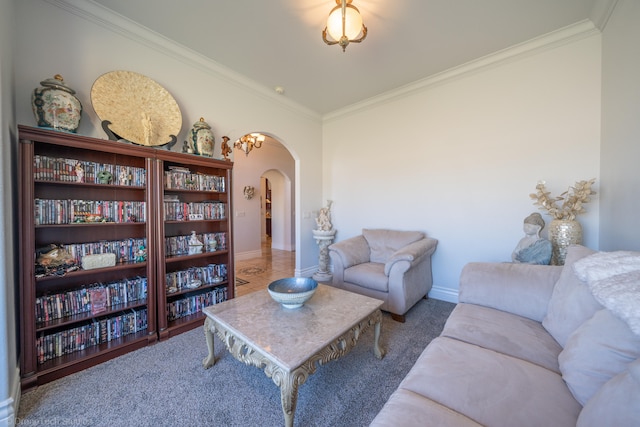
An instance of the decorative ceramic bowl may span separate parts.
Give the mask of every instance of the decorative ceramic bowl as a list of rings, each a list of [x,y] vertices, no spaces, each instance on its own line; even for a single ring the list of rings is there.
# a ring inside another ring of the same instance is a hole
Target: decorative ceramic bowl
[[[268,291],[273,299],[284,307],[290,309],[298,308],[311,298],[317,289],[318,283],[314,280],[310,278],[288,278],[280,279],[269,284],[268,287]]]

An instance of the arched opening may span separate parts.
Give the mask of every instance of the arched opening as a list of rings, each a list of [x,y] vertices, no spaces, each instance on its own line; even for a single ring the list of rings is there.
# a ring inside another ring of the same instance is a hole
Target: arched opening
[[[268,170],[261,176],[261,194],[265,194],[261,202],[262,206],[261,225],[261,235],[264,241],[270,241],[271,248],[276,249],[291,251],[295,249],[293,234],[294,227],[292,214],[293,210],[293,193],[291,181],[290,179],[277,170]]]
[[[234,162],[232,186],[233,198],[233,227],[234,249],[237,277],[249,282],[250,286],[237,287],[240,296],[244,293],[239,291],[248,287],[255,289],[262,285],[266,286],[272,280],[294,274],[295,260],[295,160],[287,148],[273,137],[267,134],[263,143],[247,152],[241,148],[234,149]],[[279,257],[291,262],[291,269],[269,272],[273,259]],[[251,277],[242,274],[241,269],[250,272]],[[266,270],[263,278],[262,271]]]

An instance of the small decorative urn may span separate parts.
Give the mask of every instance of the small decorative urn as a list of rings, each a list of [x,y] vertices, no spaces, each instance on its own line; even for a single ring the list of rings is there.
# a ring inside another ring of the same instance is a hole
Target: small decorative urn
[[[214,151],[214,135],[209,125],[204,120],[204,118],[200,118],[200,120],[194,124],[190,132],[190,142],[196,155],[209,157],[213,157]]]
[[[62,77],[59,74],[40,82],[41,87],[34,89],[32,96],[32,106],[35,118],[38,126],[52,129],[71,132],[75,133],[79,126],[82,110],[82,105],[75,95],[75,91],[66,85]]]

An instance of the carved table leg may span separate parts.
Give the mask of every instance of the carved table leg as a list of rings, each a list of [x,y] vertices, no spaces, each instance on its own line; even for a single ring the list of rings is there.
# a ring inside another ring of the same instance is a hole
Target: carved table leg
[[[293,374],[285,374],[280,385],[281,393],[281,401],[286,427],[293,427],[295,411],[297,403],[298,391],[297,375]]]
[[[207,317],[204,323],[204,329],[206,342],[209,354],[203,359],[202,363],[204,368],[207,369],[215,364],[214,351],[214,341],[213,330],[215,327],[214,323]]]
[[[381,316],[379,316],[375,324],[374,329],[374,352],[375,356],[379,359],[382,359],[384,355],[385,354],[384,349],[382,349],[379,343],[379,339],[381,334]]]

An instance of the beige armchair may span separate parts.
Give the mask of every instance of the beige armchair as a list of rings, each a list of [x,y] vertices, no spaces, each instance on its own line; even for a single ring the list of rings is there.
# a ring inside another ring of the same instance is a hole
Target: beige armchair
[[[329,245],[329,253],[333,266],[333,286],[385,301],[382,310],[390,312],[393,319],[404,323],[404,316],[409,309],[422,298],[426,298],[432,286],[431,257],[437,247],[437,240],[427,237],[424,233],[417,231],[400,231],[380,229],[363,229],[363,234]]]

